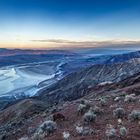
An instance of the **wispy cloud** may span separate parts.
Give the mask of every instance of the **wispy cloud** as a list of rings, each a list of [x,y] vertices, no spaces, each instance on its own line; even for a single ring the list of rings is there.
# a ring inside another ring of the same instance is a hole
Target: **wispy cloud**
[[[64,43],[71,44],[76,43],[74,44],[85,43],[95,43],[97,42],[89,41],[73,41],[69,40],[57,39],[48,39],[44,40],[30,40],[34,42],[48,43],[56,43],[60,44],[58,43],[63,44]]]
[[[69,40],[57,39],[47,39],[45,40],[31,40],[32,42],[51,44],[49,43],[54,44],[57,48],[57,46],[60,47],[82,47],[80,48],[87,47],[85,48],[92,47],[122,47],[123,45],[123,47],[127,46],[125,47],[134,46],[139,46],[140,48],[140,41],[133,41],[133,40],[131,41],[127,40],[129,41],[116,40],[100,41],[73,41]]]
[[[2,47],[9,48],[18,48],[39,49],[67,49],[84,48],[103,48],[120,49],[120,48],[123,49],[136,50],[140,49],[140,41],[132,40],[128,41],[130,40],[121,41],[123,40],[116,40],[100,41],[75,41],[71,40],[55,39],[49,39],[43,40],[37,39],[39,40],[28,40],[28,42],[17,42],[1,43],[0,41],[0,48],[4,48]]]

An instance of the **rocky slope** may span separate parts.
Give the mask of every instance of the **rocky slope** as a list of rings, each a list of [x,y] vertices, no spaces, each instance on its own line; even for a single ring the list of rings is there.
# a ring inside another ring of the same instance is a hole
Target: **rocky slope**
[[[112,63],[118,63],[122,62],[127,61],[134,58],[135,59],[136,58],[140,58],[140,51],[134,51],[136,52],[122,53],[124,54],[110,55],[105,56],[107,57],[103,56],[96,57],[97,60],[95,61],[100,62],[101,59],[102,61],[103,57],[105,61],[103,63],[109,64]],[[92,57],[87,60],[89,61],[94,61],[94,57]]]
[[[41,90],[36,97],[17,101],[9,104],[6,104],[5,109],[0,112],[0,139],[3,140],[61,140],[68,140],[66,139],[75,140],[86,140],[84,139],[93,140],[106,140],[110,139],[117,140],[138,140],[140,136],[139,126],[140,116],[140,62],[138,58],[132,59],[123,63],[110,64],[98,65],[91,66],[72,73],[65,77],[57,83],[53,85],[48,88]]]
[[[140,118],[140,77],[140,72],[134,75],[119,82],[114,83],[105,85],[99,85],[91,87],[90,88],[85,96],[73,101],[61,102],[58,105],[54,104],[48,108],[46,102],[41,101],[33,99],[26,99],[15,104],[2,111],[0,114],[0,132],[1,140],[57,140],[104,140],[139,140],[140,134],[139,124]],[[85,118],[87,112],[91,112],[90,117]],[[94,113],[94,117],[92,116]]]
[[[140,59],[138,58],[136,59],[132,59],[128,61],[121,63],[110,64],[98,65],[94,65],[76,72],[72,73],[65,77],[55,84],[51,86],[48,88],[41,90],[38,94],[40,95],[36,98],[45,101],[48,103],[56,103],[64,101],[78,99],[78,98],[83,96],[86,95],[90,88],[96,85],[101,84],[118,82],[122,80],[139,72],[140,72]]]

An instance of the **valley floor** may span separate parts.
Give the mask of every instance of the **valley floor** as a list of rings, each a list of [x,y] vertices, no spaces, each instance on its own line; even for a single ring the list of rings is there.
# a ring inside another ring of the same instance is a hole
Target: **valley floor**
[[[59,72],[59,67],[60,63],[40,63],[36,64],[27,64],[27,65],[3,67],[0,70],[0,97],[5,96],[19,96],[19,98],[21,93],[21,96],[32,96],[36,94],[39,89],[38,84],[44,81],[45,81],[53,79],[57,73],[61,74],[60,70]],[[50,80],[49,82],[51,82]]]

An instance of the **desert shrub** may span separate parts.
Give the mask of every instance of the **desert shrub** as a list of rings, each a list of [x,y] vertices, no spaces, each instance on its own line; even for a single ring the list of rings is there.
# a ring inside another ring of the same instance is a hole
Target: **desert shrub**
[[[79,104],[79,105],[77,110],[79,115],[80,113],[81,115],[84,114],[89,107],[88,105],[84,104]]]
[[[127,134],[127,129],[126,128],[122,126],[120,129],[120,135],[122,136],[126,136]]]
[[[123,97],[115,97],[114,100],[116,102],[122,101],[123,99]]]
[[[105,133],[108,138],[113,138],[117,136],[116,129],[114,129],[112,125],[108,125],[106,129],[106,132]]]
[[[95,107],[90,108],[90,111],[97,115],[101,115],[103,112],[103,110],[97,106],[93,106]]]
[[[118,108],[114,110],[113,111],[113,116],[117,118],[123,118],[125,114],[125,112],[123,108]]]
[[[76,126],[76,131],[78,134],[82,134],[84,129],[83,126]]]
[[[123,124],[122,119],[119,118],[118,120],[118,124],[121,125]]]
[[[68,140],[70,137],[70,133],[68,132],[63,132],[63,136],[64,140]]]
[[[31,138],[31,140],[44,140],[45,137],[50,134],[53,133],[56,128],[56,123],[52,121],[48,120],[49,121],[46,121],[42,123],[34,134]]]
[[[46,121],[40,126],[43,131],[47,131],[48,134],[53,133],[56,128],[56,123],[52,121]]]
[[[95,114],[91,111],[89,110],[88,112],[84,114],[84,121],[87,122],[95,122],[96,118],[96,114]]]
[[[138,110],[133,110],[128,116],[128,120],[131,122],[135,121],[139,121],[140,119],[140,111]]]
[[[95,134],[94,130],[88,127],[78,126],[76,126],[76,132],[81,135],[84,136],[92,135]]]
[[[44,132],[43,134],[42,134],[35,132],[37,133],[33,133],[35,134],[31,137],[31,140],[44,140],[45,136]]]
[[[56,123],[50,120],[43,122],[40,126],[38,130],[39,133],[45,133],[50,134],[54,132],[56,128]]]
[[[82,134],[84,136],[93,135],[94,134],[94,130],[88,127],[84,127]]]
[[[107,104],[107,99],[105,98],[100,98],[100,102],[101,106],[106,106]]]
[[[135,95],[133,94],[129,95],[126,95],[124,101],[127,102],[134,102],[136,99]]]
[[[18,140],[29,140],[29,138],[27,137],[23,137]]]

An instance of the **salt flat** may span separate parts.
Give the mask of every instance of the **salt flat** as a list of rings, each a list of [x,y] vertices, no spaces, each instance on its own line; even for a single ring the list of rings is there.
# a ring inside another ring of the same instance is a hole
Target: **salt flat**
[[[21,94],[25,95],[32,96],[39,90],[38,84],[43,81],[53,79],[59,71],[59,75],[61,73],[59,70],[59,68],[60,64],[56,63],[51,64],[45,63],[47,64],[38,64],[30,65],[16,66],[4,67],[0,69],[0,96],[14,95],[15,96]]]

